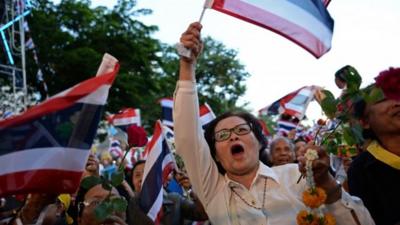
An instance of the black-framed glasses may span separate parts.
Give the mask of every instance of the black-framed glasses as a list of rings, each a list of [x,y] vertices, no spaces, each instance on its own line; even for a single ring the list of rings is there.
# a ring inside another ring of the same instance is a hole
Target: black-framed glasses
[[[233,132],[238,135],[245,135],[251,132],[251,128],[249,124],[245,123],[244,124],[240,124],[232,128],[228,129],[223,129],[216,132],[215,133],[214,137],[216,142],[221,142],[226,140],[229,139],[232,133]]]

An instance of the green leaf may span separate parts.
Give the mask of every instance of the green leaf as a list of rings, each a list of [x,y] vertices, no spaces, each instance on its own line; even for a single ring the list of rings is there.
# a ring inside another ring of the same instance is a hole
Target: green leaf
[[[353,147],[351,147],[350,146],[349,151],[351,154],[352,155],[356,155],[357,151],[357,148]]]
[[[124,199],[120,197],[116,197],[112,199],[111,198],[111,202],[113,210],[117,212],[125,212],[128,205],[127,201]]]
[[[333,93],[328,90],[324,90],[326,89],[322,90],[323,94],[325,95],[325,99],[335,100],[335,95],[334,97]]]
[[[120,185],[123,182],[124,178],[124,173],[121,171],[118,171],[114,172],[111,176],[111,184],[116,187]]]
[[[370,93],[366,95],[365,100],[367,103],[371,104],[377,102],[381,100],[385,97],[383,92],[382,89],[375,87],[373,87]]]
[[[336,100],[328,97],[326,97],[321,101],[321,105],[322,109],[326,115],[330,118],[332,118],[334,117],[337,110],[336,104],[337,104]]]
[[[95,211],[95,216],[98,221],[104,221],[107,217],[112,215],[113,211],[113,207],[111,203],[108,201],[103,201],[98,205],[96,206]]]
[[[101,183],[101,181],[100,177],[93,176],[89,176],[87,177],[86,177],[82,180],[80,185],[85,189],[87,189],[87,190],[91,188],[96,185]]]
[[[356,140],[353,136],[353,135],[352,131],[350,127],[345,127],[343,131],[343,137],[347,145],[351,145],[349,146],[356,144]]]
[[[327,151],[327,152],[331,153],[335,155],[337,155],[338,145],[334,142],[336,141],[332,140],[330,141],[329,141],[326,147]]]
[[[110,191],[112,190],[112,186],[108,180],[104,179],[102,181],[102,185],[103,189]]]

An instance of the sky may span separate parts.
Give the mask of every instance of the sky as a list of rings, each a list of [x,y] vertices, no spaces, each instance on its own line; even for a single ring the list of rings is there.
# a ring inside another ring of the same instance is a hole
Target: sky
[[[400,67],[400,0],[395,0],[332,0],[328,8],[335,24],[331,50],[319,59],[315,58],[305,50],[288,40],[270,31],[208,8],[202,20],[203,29],[202,36],[210,36],[214,39],[222,42],[227,48],[234,49],[238,52],[238,60],[245,66],[245,70],[251,74],[246,83],[247,91],[241,101],[250,103],[249,107],[254,114],[260,109],[289,93],[305,85],[319,85],[331,91],[338,97],[340,90],[334,85],[334,73],[342,67],[348,64],[354,66],[359,72],[363,78],[363,86],[372,83],[374,78],[381,71],[390,67]],[[138,8],[148,8],[153,10],[153,14],[136,18],[148,25],[157,25],[160,30],[154,34],[154,37],[165,43],[172,44],[177,43],[181,35],[191,22],[198,21],[205,1],[202,0],[138,0]],[[317,119],[322,116],[318,103],[312,102],[309,107],[306,114],[310,119]],[[108,0],[92,0],[93,5],[100,5],[113,6],[116,1]]]

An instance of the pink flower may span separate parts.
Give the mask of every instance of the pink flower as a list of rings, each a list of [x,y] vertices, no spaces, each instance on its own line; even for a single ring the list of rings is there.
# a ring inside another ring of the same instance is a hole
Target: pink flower
[[[386,98],[400,101],[400,68],[389,68],[389,70],[382,71],[375,79],[376,83],[376,87],[381,88]]]
[[[127,127],[126,131],[128,136],[128,143],[130,147],[141,147],[147,144],[147,140],[148,141],[146,132],[143,127],[139,127],[136,125],[132,125],[128,127]]]

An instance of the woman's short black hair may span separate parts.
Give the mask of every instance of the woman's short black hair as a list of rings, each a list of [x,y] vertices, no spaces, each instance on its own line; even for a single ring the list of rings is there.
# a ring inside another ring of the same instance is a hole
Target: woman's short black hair
[[[133,175],[133,173],[135,169],[138,165],[143,164],[147,161],[145,160],[139,160],[135,162],[132,168],[131,172]]]
[[[353,110],[354,116],[358,119],[365,119],[366,116],[365,113],[367,105],[366,101],[363,99],[359,99],[353,103]],[[362,130],[362,134],[364,139],[375,140],[377,140],[377,137],[373,130],[370,128],[368,129],[364,129]],[[366,89],[370,87],[369,85]]]
[[[220,121],[229,117],[239,117],[246,121],[250,126],[256,138],[259,142],[261,146],[260,151],[266,148],[267,146],[267,141],[262,131],[262,128],[260,123],[257,118],[255,118],[252,114],[245,112],[226,112],[215,119],[206,126],[204,135],[207,142],[209,146],[212,158],[216,162],[218,169],[221,174],[225,174],[226,172],[225,170],[220,163],[216,161],[215,136],[215,128]]]

